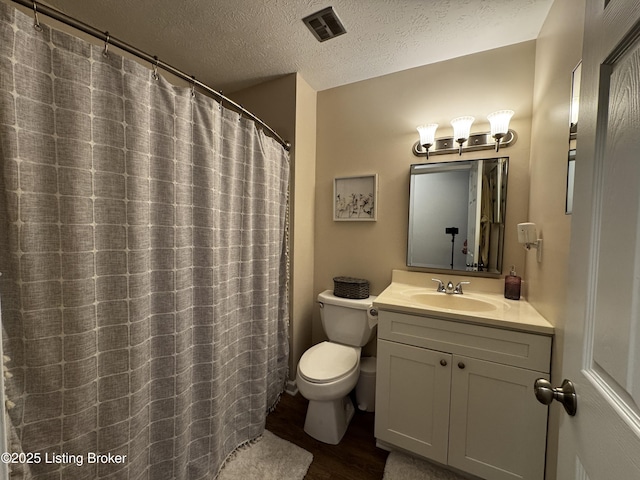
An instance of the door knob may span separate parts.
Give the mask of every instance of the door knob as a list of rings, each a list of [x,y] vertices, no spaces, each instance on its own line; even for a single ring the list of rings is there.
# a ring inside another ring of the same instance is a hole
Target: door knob
[[[577,396],[575,392],[575,389],[571,381],[565,379],[560,388],[553,388],[550,382],[543,378],[538,378],[534,384],[534,390],[537,400],[544,405],[548,405],[554,400],[559,401],[564,407],[566,411],[570,416],[575,416],[577,409]]]

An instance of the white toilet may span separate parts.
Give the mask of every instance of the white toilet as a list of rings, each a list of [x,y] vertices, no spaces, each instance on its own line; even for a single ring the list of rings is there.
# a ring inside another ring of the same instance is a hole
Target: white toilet
[[[329,339],[312,347],[303,354],[298,364],[296,379],[297,386],[300,392],[309,402],[304,429],[306,433],[322,442],[335,445],[340,442],[354,414],[354,407],[349,395],[356,385],[359,377],[361,347],[365,345],[373,338],[377,324],[377,313],[373,308],[372,304],[376,297],[372,295],[363,300],[348,299],[334,296],[331,290],[326,290],[318,295],[323,328]]]

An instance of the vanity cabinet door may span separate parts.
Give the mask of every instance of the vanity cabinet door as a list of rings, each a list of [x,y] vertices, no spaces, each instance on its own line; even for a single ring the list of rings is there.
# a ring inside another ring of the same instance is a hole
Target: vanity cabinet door
[[[375,436],[381,440],[444,464],[447,462],[452,355],[432,350],[382,340],[378,340]]]
[[[542,480],[544,476],[548,409],[537,402],[533,390],[534,381],[538,378],[550,378],[545,373],[454,355],[452,369],[451,418],[448,465],[490,480],[511,480],[515,479]]]

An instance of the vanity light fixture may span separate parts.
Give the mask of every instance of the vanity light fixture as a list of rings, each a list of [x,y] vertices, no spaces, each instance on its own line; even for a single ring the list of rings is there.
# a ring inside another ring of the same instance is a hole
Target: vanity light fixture
[[[470,130],[471,126],[475,119],[474,117],[470,116],[463,116],[451,120],[451,124],[454,129],[454,139],[459,145],[459,155],[462,155],[462,146],[468,139],[470,135]]]
[[[427,160],[429,157],[429,150],[435,142],[435,133],[439,124],[425,124],[417,127],[420,137],[420,145],[425,149]]]
[[[413,146],[413,155],[418,156],[424,156],[437,155],[457,153],[462,156],[462,152],[493,149],[497,152],[501,148],[506,148],[516,143],[517,137],[516,132],[509,128],[509,122],[514,113],[510,110],[500,110],[487,116],[491,124],[491,132],[469,133],[475,117],[465,116],[456,118],[451,121],[454,130],[453,135],[448,137],[434,138],[438,124],[425,124],[417,127],[420,138]]]
[[[491,129],[491,135],[495,140],[495,152],[499,151],[501,139],[509,132],[509,122],[514,113],[512,110],[502,110],[491,113],[486,117],[490,121]]]

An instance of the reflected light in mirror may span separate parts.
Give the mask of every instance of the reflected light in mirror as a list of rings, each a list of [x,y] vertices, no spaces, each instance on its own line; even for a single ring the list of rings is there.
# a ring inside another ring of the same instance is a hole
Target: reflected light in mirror
[[[576,67],[573,72],[572,77],[572,93],[571,102],[570,121],[572,126],[577,125],[578,121],[579,107],[580,87],[581,75],[581,61]]]

